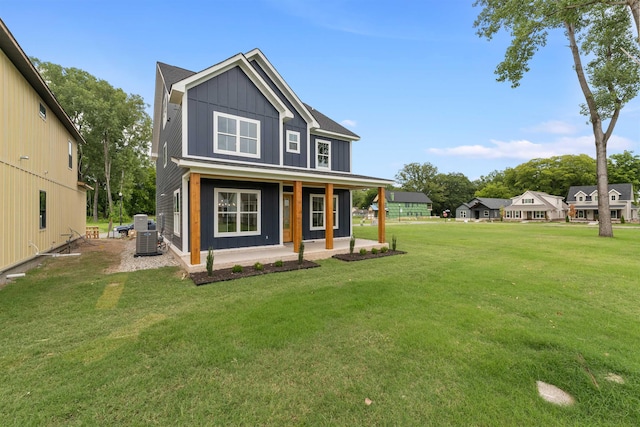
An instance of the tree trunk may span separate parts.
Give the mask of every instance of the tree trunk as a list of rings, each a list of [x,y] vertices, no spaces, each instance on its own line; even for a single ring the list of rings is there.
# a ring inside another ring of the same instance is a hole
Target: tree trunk
[[[608,182],[606,144],[613,127],[610,125],[606,136],[602,129],[602,121],[597,109],[597,105],[587,82],[582,65],[580,56],[575,37],[575,30],[573,24],[565,22],[565,27],[570,44],[570,48],[573,56],[576,73],[589,110],[590,121],[592,125],[596,148],[597,179],[598,199],[599,236],[604,237],[613,237],[613,231],[611,221],[611,215],[609,207]],[[617,119],[617,111],[612,120],[614,126]]]
[[[98,211],[99,191],[100,185],[99,181],[96,180],[95,184],[94,193],[93,212],[93,216],[94,222],[98,222]]]
[[[110,185],[111,160],[109,154],[109,142],[107,134],[105,133],[102,143],[103,143],[104,159],[105,182],[106,186],[107,200],[108,216],[111,217],[113,213],[113,202]]]

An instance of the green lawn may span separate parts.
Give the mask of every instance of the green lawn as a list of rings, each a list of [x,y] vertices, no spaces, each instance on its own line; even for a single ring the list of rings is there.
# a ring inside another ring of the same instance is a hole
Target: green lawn
[[[0,291],[0,425],[272,425],[478,425],[482,426],[569,425],[640,425],[640,262],[640,227],[616,229],[614,239],[598,238],[595,227],[527,224],[433,222],[425,225],[388,225],[387,238],[395,234],[406,255],[349,263],[332,259],[320,261],[320,268],[264,276],[196,287],[173,268],[108,275],[101,274],[106,262],[99,253],[53,260]],[[572,394],[577,402],[573,407],[557,407],[540,399],[535,388],[537,379],[553,384]],[[376,226],[355,227],[356,238],[375,238]],[[605,379],[609,373],[622,376],[624,385]]]

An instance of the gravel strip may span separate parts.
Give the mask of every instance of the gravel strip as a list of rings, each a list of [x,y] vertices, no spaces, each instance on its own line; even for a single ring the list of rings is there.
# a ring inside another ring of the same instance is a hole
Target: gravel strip
[[[108,271],[108,273],[133,271],[158,268],[168,266],[180,266],[179,262],[174,254],[171,250],[167,250],[167,252],[160,255],[152,256],[135,256],[136,250],[136,242],[135,237],[131,239],[125,239],[122,252],[120,256],[121,260],[119,266]]]

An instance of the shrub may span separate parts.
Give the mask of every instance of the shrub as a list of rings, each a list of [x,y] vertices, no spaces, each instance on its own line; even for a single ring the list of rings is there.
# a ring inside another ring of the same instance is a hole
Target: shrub
[[[377,254],[379,251],[380,250],[376,248],[372,248],[371,251],[372,254]]]
[[[349,253],[352,254],[353,254],[354,249],[356,241],[356,238],[353,236],[351,236],[349,244]]]
[[[391,249],[394,251],[396,251],[397,243],[397,237],[396,235],[392,235],[392,242]]]
[[[277,260],[274,264],[274,266],[280,268],[278,267],[283,267],[284,263],[282,260]]]
[[[298,258],[298,264],[301,265],[303,264],[304,258],[304,244],[301,240],[299,247]]]
[[[262,263],[258,262],[257,261],[254,265],[254,269],[258,271],[260,271],[264,270],[264,265]]]
[[[367,251],[365,248],[361,248],[359,252],[361,256],[362,255],[366,255]]]
[[[243,267],[241,265],[237,265],[237,264],[232,267],[232,272],[235,273],[241,273],[243,271]]]
[[[388,250],[389,250],[387,246],[383,246],[381,249],[381,252],[384,253],[388,252]]]
[[[207,254],[206,261],[206,265],[207,275],[210,276],[212,275],[213,269],[214,257],[213,252],[211,247],[210,247]]]
[[[625,219],[623,215],[621,217],[621,224],[625,224]]]
[[[569,223],[570,221],[570,219],[568,215],[566,215],[565,220],[566,223]]]

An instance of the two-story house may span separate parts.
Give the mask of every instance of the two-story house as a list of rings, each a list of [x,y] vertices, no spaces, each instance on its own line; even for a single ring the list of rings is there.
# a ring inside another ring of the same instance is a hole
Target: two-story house
[[[550,195],[546,193],[537,191],[527,191],[521,195],[511,198],[511,205],[504,207],[504,220],[521,221],[525,220],[530,221],[553,221],[564,220],[568,211],[568,206],[563,202],[563,198],[559,196]]]
[[[386,215],[388,219],[392,219],[430,217],[432,210],[432,202],[428,196],[420,192],[394,191],[385,192]],[[375,206],[376,218],[377,212],[378,195],[373,200]]]
[[[633,185],[628,182],[623,184],[609,184],[608,189],[609,205],[612,219],[619,220],[624,217],[624,220],[633,221],[638,219],[638,207],[635,203],[633,189]],[[597,186],[574,186],[570,187],[566,200],[567,204],[572,205],[575,211],[575,219],[579,220],[592,221],[598,220],[598,195]]]
[[[39,254],[55,249],[65,244],[74,230],[83,235],[86,227],[86,189],[84,184],[78,181],[78,144],[85,142],[38,72],[2,20],[0,20],[0,273],[19,268]]]
[[[357,135],[301,101],[259,49],[244,54],[240,53],[202,71],[196,72],[157,62],[152,154],[157,160],[157,209],[159,226],[180,256],[188,256],[190,266],[198,265],[208,249],[219,250],[291,244],[293,251],[297,251],[301,242],[307,240],[325,240],[325,249],[333,249],[333,238],[348,238],[352,234],[351,213],[351,190],[361,188],[377,188],[383,199],[385,185],[391,184],[390,180],[352,174],[351,144],[359,139]],[[378,227],[378,241],[384,243],[384,220]]]

